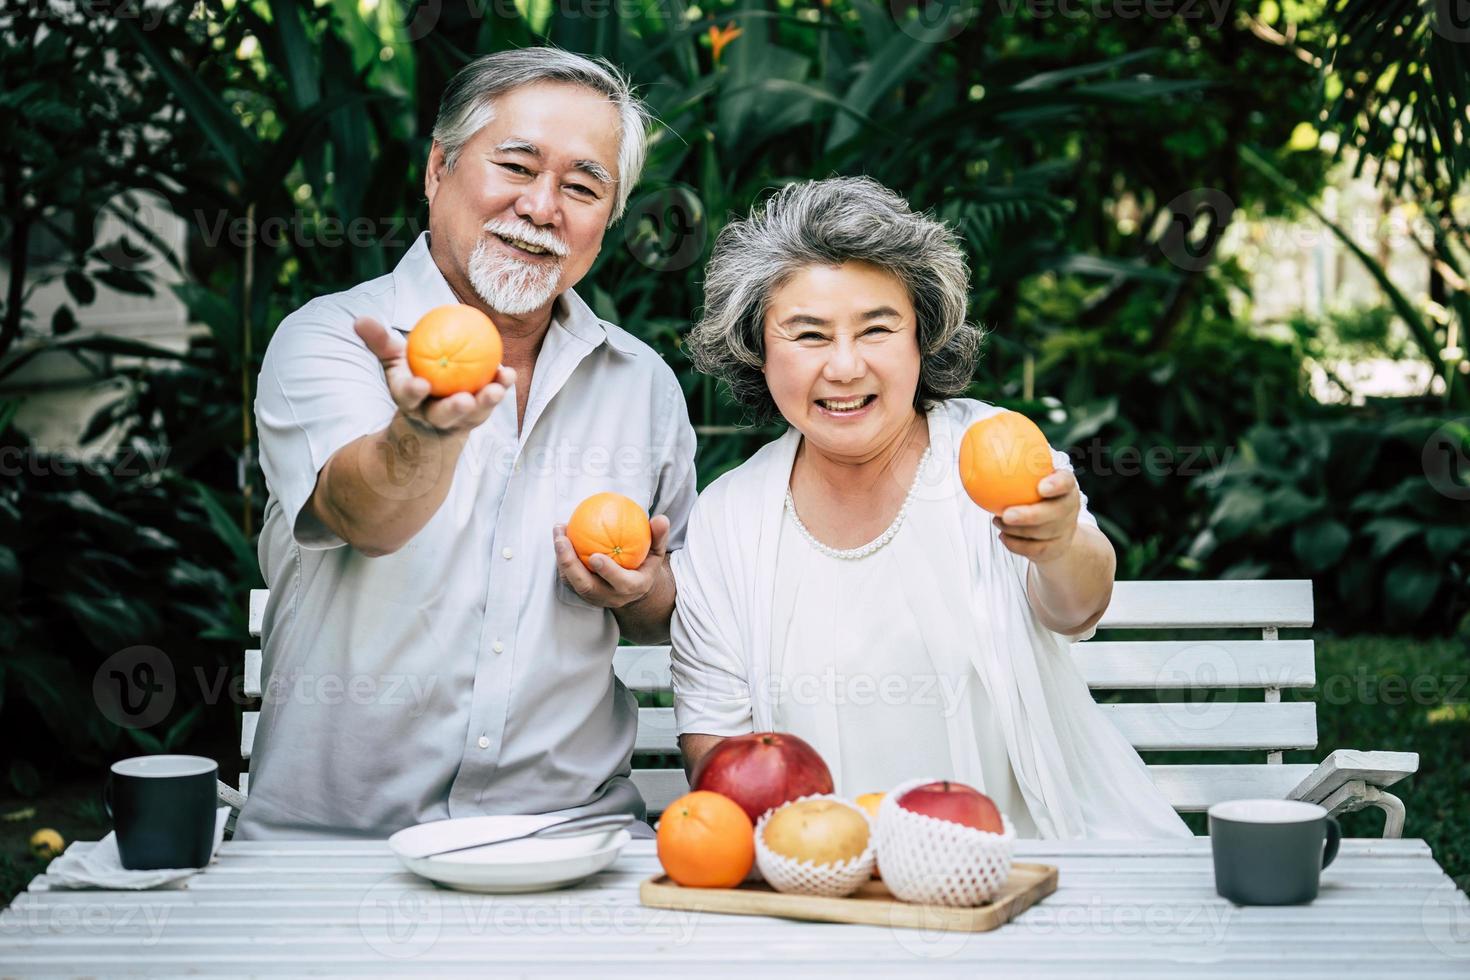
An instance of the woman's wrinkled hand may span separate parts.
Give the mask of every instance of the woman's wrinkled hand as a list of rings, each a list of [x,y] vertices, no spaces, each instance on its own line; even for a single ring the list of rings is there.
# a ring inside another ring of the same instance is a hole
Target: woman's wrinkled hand
[[[1080,490],[1072,472],[1058,470],[1041,479],[1037,489],[1044,499],[1036,504],[1011,506],[991,521],[1000,531],[1002,544],[1013,553],[1042,564],[1064,555],[1070,547],[1076,532],[1081,505]]]

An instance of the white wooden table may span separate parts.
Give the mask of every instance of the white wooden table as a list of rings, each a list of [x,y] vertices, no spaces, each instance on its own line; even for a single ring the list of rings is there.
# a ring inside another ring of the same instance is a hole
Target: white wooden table
[[[521,896],[484,896],[441,890],[404,872],[382,842],[226,842],[216,863],[178,891],[132,893],[49,890],[44,874],[0,916],[0,977],[37,975],[363,973],[593,975],[640,974],[776,976],[956,974],[993,977],[1321,977],[1362,976],[1470,977],[1470,903],[1438,866],[1423,840],[1346,839],[1315,903],[1303,907],[1236,908],[1214,892],[1208,839],[1147,843],[1022,841],[1017,858],[1059,865],[1060,890],[998,931],[972,935],[649,910],[637,903],[638,882],[658,871],[652,841],[634,841],[612,869],[573,889]]]

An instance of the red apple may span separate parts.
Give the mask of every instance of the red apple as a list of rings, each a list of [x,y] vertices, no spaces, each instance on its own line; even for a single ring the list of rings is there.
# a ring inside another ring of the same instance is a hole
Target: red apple
[[[700,760],[692,776],[692,789],[716,792],[733,800],[755,821],[769,809],[806,795],[832,793],[834,785],[829,769],[818,753],[805,741],[791,734],[772,732],[761,732],[726,738]]]
[[[925,784],[909,790],[896,801],[898,805],[910,811],[974,828],[1000,834],[1004,829],[1000,811],[989,797],[962,783],[942,781]]]

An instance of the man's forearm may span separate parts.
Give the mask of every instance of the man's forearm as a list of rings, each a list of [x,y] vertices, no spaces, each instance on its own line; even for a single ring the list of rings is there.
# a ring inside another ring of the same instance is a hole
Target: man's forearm
[[[1044,624],[1055,632],[1073,634],[1084,632],[1100,619],[1110,600],[1116,565],[1114,549],[1105,535],[1095,527],[1078,526],[1070,546],[1061,556],[1039,564],[1032,561],[1028,574],[1028,593],[1033,607]]]
[[[309,503],[315,515],[332,531],[365,554],[375,557],[397,551],[426,525],[446,499],[467,433],[444,434],[399,415],[384,429],[353,441],[333,454],[322,471]]]
[[[643,598],[629,604],[612,610],[623,635],[634,642],[644,644],[667,643],[676,592],[673,576],[667,557],[665,557],[653,588]]]

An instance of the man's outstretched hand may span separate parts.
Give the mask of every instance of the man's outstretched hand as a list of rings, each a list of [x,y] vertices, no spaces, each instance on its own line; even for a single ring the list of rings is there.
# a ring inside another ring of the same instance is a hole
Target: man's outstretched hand
[[[474,394],[463,392],[441,398],[431,398],[429,381],[413,375],[407,363],[405,342],[398,333],[370,317],[360,317],[354,323],[355,331],[382,364],[389,390],[400,414],[411,421],[444,434],[464,433],[483,423],[515,383],[515,370],[505,365],[500,366],[495,380]]]

